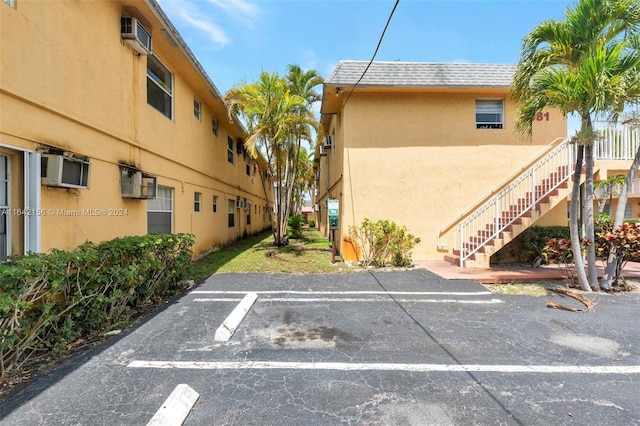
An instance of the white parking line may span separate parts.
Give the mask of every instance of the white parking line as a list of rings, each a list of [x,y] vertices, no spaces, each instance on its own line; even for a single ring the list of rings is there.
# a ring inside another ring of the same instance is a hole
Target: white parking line
[[[293,291],[287,290],[265,291],[238,291],[216,290],[193,290],[190,294],[245,294],[250,292],[258,294],[290,294],[323,295],[428,295],[463,296],[491,295],[491,291],[467,292],[419,292],[397,291]]]
[[[640,374],[640,365],[622,366],[574,366],[570,365],[562,366],[538,365],[487,365],[471,364],[467,365],[451,364],[411,364],[389,363],[349,363],[327,362],[282,362],[260,361],[206,362],[172,361],[152,361],[134,360],[127,366],[131,368],[182,369],[215,370],[271,370],[275,369],[308,370],[366,371],[392,371],[415,372],[486,372],[509,373],[557,373],[580,374]]]
[[[504,303],[501,299],[479,300],[440,299],[401,299],[379,298],[375,299],[369,298],[263,298],[259,300],[261,303],[270,302],[388,302],[417,303],[448,303],[471,304],[495,304]],[[208,298],[195,298],[193,302],[211,302],[232,301],[236,301],[240,299]]]

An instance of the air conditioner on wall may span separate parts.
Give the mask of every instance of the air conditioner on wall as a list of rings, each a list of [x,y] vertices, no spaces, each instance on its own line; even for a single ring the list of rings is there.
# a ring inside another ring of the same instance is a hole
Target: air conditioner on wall
[[[47,186],[88,189],[90,165],[89,161],[68,156],[56,154],[43,154],[41,158],[41,183]]]
[[[121,17],[121,37],[137,52],[142,55],[148,55],[151,51],[151,35],[142,25],[139,20],[133,17]]]
[[[236,207],[237,209],[241,209],[243,205],[243,203],[241,199],[237,199],[236,202]]]
[[[250,208],[250,202],[248,201],[244,201],[243,207],[245,210],[249,210]]]
[[[323,142],[323,147],[326,149],[324,150],[332,149],[333,141],[332,136],[330,135],[326,135]]]
[[[147,199],[151,199],[156,198],[157,190],[157,177],[137,171],[123,167],[121,170],[121,194],[124,198]]]
[[[316,203],[314,206],[314,211],[319,211],[319,205]]]

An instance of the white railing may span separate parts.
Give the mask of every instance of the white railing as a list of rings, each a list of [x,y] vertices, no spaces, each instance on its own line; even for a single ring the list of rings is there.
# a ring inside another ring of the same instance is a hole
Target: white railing
[[[541,156],[531,161],[522,169],[492,191],[456,220],[439,230],[439,237],[450,231],[458,223],[458,229],[454,231],[453,246],[460,251],[460,266],[483,246],[495,238],[509,226],[529,211],[534,211],[539,202],[571,177],[573,166],[573,151],[566,138],[559,141],[555,141],[550,145],[551,149]]]
[[[607,188],[598,188],[594,189],[594,194],[597,198],[601,198],[607,196],[618,197],[621,193],[622,188],[622,184],[616,184],[611,187],[610,191],[607,190]],[[628,195],[636,195],[640,194],[640,178],[633,179],[631,184],[631,188]]]
[[[640,129],[622,128],[624,129],[607,129],[601,130],[602,137],[594,144],[594,158],[597,160],[633,160],[634,157],[640,145]]]

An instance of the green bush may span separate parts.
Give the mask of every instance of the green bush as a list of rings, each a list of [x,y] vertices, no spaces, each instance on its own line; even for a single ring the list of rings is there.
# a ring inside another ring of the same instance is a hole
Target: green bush
[[[309,227],[311,228],[315,228],[316,224],[314,219],[309,219],[308,222]]]
[[[402,267],[411,265],[411,257],[413,248],[420,242],[420,239],[410,234],[404,225],[401,226],[387,220],[381,220],[374,222],[365,218],[360,227],[351,226],[349,230],[349,235],[356,244],[360,259],[363,266],[384,266],[389,265]]]
[[[294,239],[302,239],[302,229],[304,222],[304,217],[302,214],[299,214],[288,217],[288,224],[290,232],[290,237]]]
[[[568,226],[531,226],[525,230],[491,257],[491,264],[512,263],[528,263],[533,264],[539,258],[543,258],[542,253],[547,241],[554,239],[569,239],[570,237]]]
[[[129,318],[133,309],[145,305],[159,297],[175,293],[192,259],[191,247],[196,240],[191,234],[149,234],[151,235],[119,238],[97,244],[87,242],[71,252],[54,250],[47,254],[31,254],[27,256],[13,256],[0,265],[0,356],[0,375],[4,375],[12,369],[18,367],[32,356],[45,352],[59,353],[70,342],[84,336],[91,336]]]

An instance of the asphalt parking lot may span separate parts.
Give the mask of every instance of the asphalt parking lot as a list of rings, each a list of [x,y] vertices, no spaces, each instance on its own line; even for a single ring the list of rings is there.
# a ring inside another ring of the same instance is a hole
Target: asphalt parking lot
[[[0,406],[0,425],[145,425],[177,386],[185,383],[200,396],[187,418],[185,425],[529,425],[596,424],[619,425],[640,424],[640,365],[639,294],[598,295],[595,310],[582,314],[546,308],[546,300],[570,303],[561,296],[537,297],[494,295],[478,284],[467,280],[444,280],[423,269],[399,272],[367,272],[337,275],[217,274],[141,325],[74,359],[18,392]],[[228,343],[215,341],[215,332],[249,291],[259,296]]]

